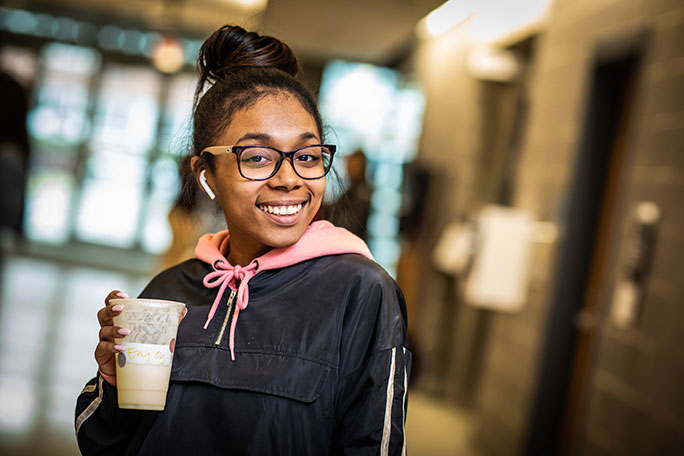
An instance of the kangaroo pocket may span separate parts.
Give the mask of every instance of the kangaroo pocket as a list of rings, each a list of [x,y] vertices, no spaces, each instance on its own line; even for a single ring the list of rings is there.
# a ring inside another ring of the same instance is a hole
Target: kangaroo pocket
[[[280,396],[308,403],[315,401],[321,394],[331,366],[296,355],[265,351],[241,351],[236,354],[237,359],[231,362],[229,352],[220,348],[201,346],[177,346],[174,354],[171,381],[182,382],[201,382],[210,384],[220,388],[237,389]]]

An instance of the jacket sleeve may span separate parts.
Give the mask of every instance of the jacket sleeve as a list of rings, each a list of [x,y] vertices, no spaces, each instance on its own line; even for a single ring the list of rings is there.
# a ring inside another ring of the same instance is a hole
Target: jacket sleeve
[[[88,382],[77,399],[75,425],[76,436],[79,448],[83,455],[119,455],[136,454],[149,428],[156,417],[157,412],[119,409],[116,388],[110,385],[99,375]]]
[[[337,422],[331,455],[406,455],[406,446],[404,428],[408,396],[407,388],[411,362],[411,353],[405,346],[396,346],[371,355],[365,364],[357,371],[351,373],[342,379],[340,391]]]
[[[382,271],[364,270],[350,292],[345,318],[340,356],[340,368],[337,386],[333,435],[331,455],[392,455],[399,456],[405,454],[404,426],[408,399],[407,390],[411,366],[411,353],[408,348],[406,313],[403,295],[394,281]]]
[[[97,377],[90,380],[77,398],[75,417],[75,428],[78,445],[83,455],[136,455],[159,412],[121,409],[118,406],[118,400],[117,389],[109,384],[98,373]],[[183,282],[177,278],[181,267],[176,267],[165,270],[153,279],[139,296],[163,299],[172,299],[177,289],[174,285]]]

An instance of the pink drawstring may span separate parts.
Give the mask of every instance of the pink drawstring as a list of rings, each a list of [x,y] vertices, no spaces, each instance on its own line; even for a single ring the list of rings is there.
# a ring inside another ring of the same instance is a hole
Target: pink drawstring
[[[255,275],[258,264],[255,260],[244,268],[239,265],[233,266],[226,262],[218,261],[214,265],[214,270],[206,275],[203,280],[203,284],[208,288],[214,288],[219,287],[216,297],[211,307],[203,329],[207,328],[215,313],[226,288],[229,286],[234,290],[236,289],[236,281],[240,282],[237,288],[237,302],[229,336],[229,345],[231,356],[231,360],[235,361],[234,348],[234,336],[237,320],[240,310],[244,310],[248,304],[248,281]]]
[[[201,237],[195,250],[195,256],[204,263],[212,265],[214,270],[204,276],[203,283],[207,288],[218,288],[218,292],[209,312],[204,328],[207,328],[215,313],[227,287],[237,292],[237,303],[231,325],[229,340],[231,359],[235,360],[234,349],[234,337],[238,314],[248,306],[248,281],[258,272],[286,267],[312,258],[347,253],[356,253],[372,260],[372,256],[364,241],[342,228],[335,227],[329,222],[321,220],[311,224],[297,242],[292,245],[273,249],[253,261],[247,267],[231,266],[222,253],[229,251],[230,238],[227,230],[212,234],[207,234]]]

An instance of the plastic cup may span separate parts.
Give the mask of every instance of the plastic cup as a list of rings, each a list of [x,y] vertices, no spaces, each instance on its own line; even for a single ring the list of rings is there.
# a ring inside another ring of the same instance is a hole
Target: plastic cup
[[[185,304],[172,301],[149,299],[110,299],[111,305],[124,305],[121,313],[113,318],[114,325],[131,330],[130,334],[124,338],[115,339],[116,343],[123,346],[124,350],[116,356],[116,369],[118,400],[119,407],[126,409],[163,410],[165,405],[178,326]]]

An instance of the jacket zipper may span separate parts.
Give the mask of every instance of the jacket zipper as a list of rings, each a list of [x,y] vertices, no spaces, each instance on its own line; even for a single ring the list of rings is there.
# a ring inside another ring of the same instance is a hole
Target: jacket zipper
[[[221,328],[218,336],[215,342],[215,345],[220,345],[226,328],[229,321],[231,317],[232,312],[235,298],[237,293],[236,290],[231,290],[227,305],[228,309]]]

